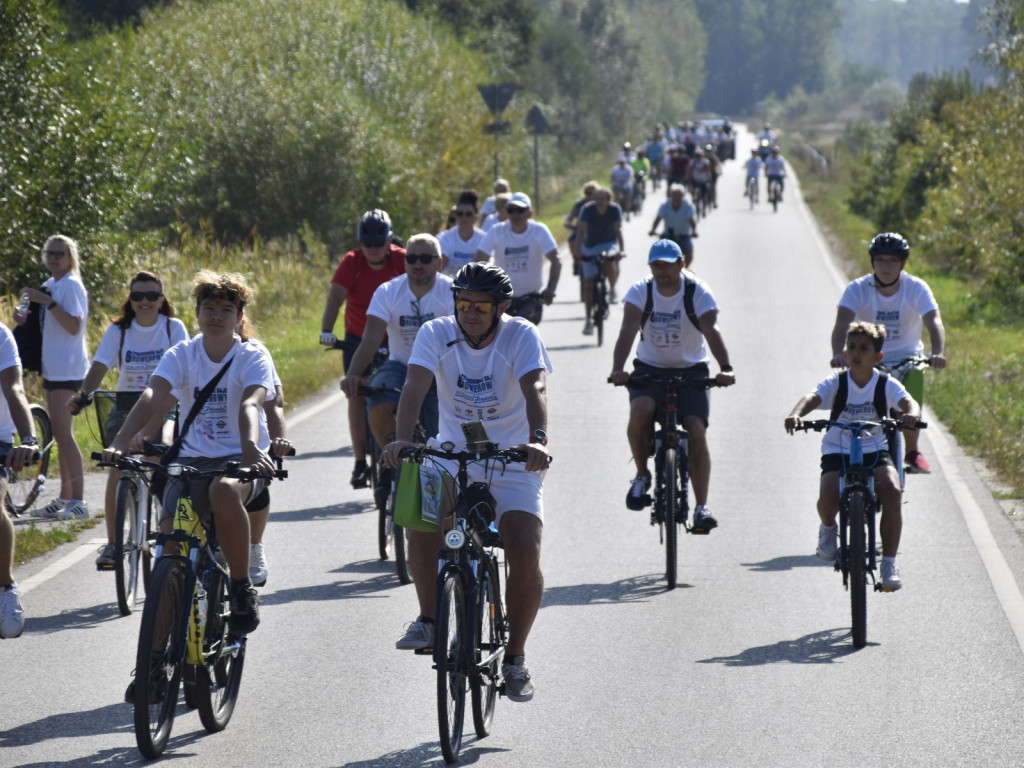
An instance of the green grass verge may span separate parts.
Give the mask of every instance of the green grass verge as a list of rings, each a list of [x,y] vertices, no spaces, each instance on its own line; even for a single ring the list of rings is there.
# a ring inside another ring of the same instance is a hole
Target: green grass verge
[[[94,517],[86,520],[78,520],[61,523],[52,526],[47,525],[41,528],[31,522],[27,528],[16,528],[15,565],[19,565],[33,558],[50,551],[62,544],[76,540],[79,532],[92,528],[99,524],[101,518]]]
[[[914,258],[912,254],[908,270],[929,283],[940,306],[946,333],[947,369],[929,372],[926,377],[926,403],[949,429],[960,445],[972,455],[983,460],[1005,487],[999,494],[1004,498],[1024,498],[1024,401],[1018,396],[1024,385],[1024,324],[1000,323],[998,318],[980,317],[974,313],[970,285],[953,275],[932,269]],[[841,168],[830,177],[815,176],[806,164],[794,158],[807,202],[850,278],[865,274],[870,267],[865,247],[874,232],[871,223],[853,214],[846,204],[848,190]]]

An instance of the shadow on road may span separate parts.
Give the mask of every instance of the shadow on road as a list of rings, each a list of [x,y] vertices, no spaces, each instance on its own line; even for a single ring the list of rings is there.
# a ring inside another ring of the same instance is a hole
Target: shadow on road
[[[697,663],[711,664],[715,663],[733,667],[745,667],[779,663],[810,664],[825,664],[832,663],[857,651],[851,643],[850,630],[845,627],[813,633],[791,641],[783,641],[770,645],[751,648],[733,656],[717,657],[701,660]]]
[[[444,765],[445,763],[438,744],[423,744],[411,750],[390,752],[377,758],[346,763],[340,768],[414,768],[420,766],[429,766]],[[460,765],[473,765],[489,754],[496,753],[507,753],[507,749],[475,747],[479,739],[470,739],[463,742],[458,761]]]
[[[609,583],[597,583],[545,588],[542,608],[557,606],[572,606],[644,601],[666,591],[663,575],[651,575],[623,579]],[[677,589],[691,589],[691,585],[677,584]]]
[[[366,502],[347,502],[335,505],[294,510],[273,510],[271,518],[274,523],[289,522],[305,522],[315,520],[324,520],[340,518],[371,512],[377,513],[372,496],[368,494]]]
[[[743,566],[757,572],[775,572],[793,570],[797,568],[811,567],[820,568],[826,567],[831,570],[834,566],[823,561],[816,556],[812,555],[790,556],[785,556],[755,563],[742,563]]]
[[[113,602],[99,605],[91,606],[72,611],[66,611],[49,616],[40,616],[32,615],[26,623],[26,635],[37,634],[47,634],[67,629],[89,629],[104,623],[121,618],[118,608]],[[110,590],[113,591],[113,583]]]

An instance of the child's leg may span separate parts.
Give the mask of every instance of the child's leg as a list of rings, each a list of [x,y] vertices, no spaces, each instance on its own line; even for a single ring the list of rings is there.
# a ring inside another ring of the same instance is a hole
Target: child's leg
[[[890,557],[895,557],[898,551],[902,529],[901,494],[899,490],[898,477],[895,467],[888,465],[875,467],[875,491],[881,505],[882,511],[880,526],[883,556]]]
[[[817,505],[818,513],[822,524],[827,527],[835,525],[839,503],[839,472],[831,471],[822,473],[820,481],[819,499]]]

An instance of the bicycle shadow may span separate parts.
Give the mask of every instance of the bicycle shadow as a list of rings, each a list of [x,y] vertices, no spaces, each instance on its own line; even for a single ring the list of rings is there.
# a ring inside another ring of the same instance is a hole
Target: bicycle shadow
[[[724,656],[698,660],[702,664],[722,664],[729,667],[748,667],[779,663],[806,664],[827,664],[834,663],[858,651],[851,643],[851,631],[847,628],[837,628],[808,634],[795,640],[784,640],[771,645],[753,647],[733,656]],[[867,646],[878,645],[869,642]]]
[[[318,507],[289,510],[272,510],[271,519],[274,523],[287,522],[303,522],[344,518],[369,512],[377,512],[372,495],[364,502],[358,501],[352,501]]]
[[[404,586],[398,579],[392,561],[377,561],[384,566],[377,575],[367,579],[339,580],[332,583],[311,585],[265,593],[260,598],[261,604],[276,605],[298,602],[312,602],[387,597],[389,592]]]
[[[557,606],[578,606],[600,604],[613,604],[625,602],[645,602],[654,597],[667,591],[662,574],[652,574],[643,576],[632,577],[609,583],[592,583],[545,588],[542,608]],[[686,589],[693,587],[689,584],[678,583],[676,589]]]
[[[445,765],[438,743],[426,743],[409,750],[396,750],[376,758],[345,763],[339,768],[413,768],[420,766]],[[489,754],[496,753],[508,753],[509,749],[480,747],[474,746],[482,740],[475,737],[464,741],[458,760],[460,765],[473,765]]]
[[[757,572],[777,572],[793,570],[808,567],[833,569],[833,565],[824,561],[813,555],[784,556],[764,561],[752,563],[742,563],[741,565]]]
[[[90,629],[115,620],[122,618],[116,603],[108,602],[71,611],[66,611],[48,616],[38,616],[33,614],[26,622],[25,629],[26,635],[37,634],[47,634],[68,629]]]
[[[590,343],[575,344],[556,346],[548,346],[545,348],[549,351],[572,351],[590,349],[596,349],[597,347],[594,342],[589,342]]]
[[[8,730],[0,730],[0,750],[26,746],[52,740],[55,734],[60,734],[61,738],[84,737],[127,731],[132,729],[132,710],[129,705],[119,702],[84,711],[54,713],[32,722],[21,723]]]

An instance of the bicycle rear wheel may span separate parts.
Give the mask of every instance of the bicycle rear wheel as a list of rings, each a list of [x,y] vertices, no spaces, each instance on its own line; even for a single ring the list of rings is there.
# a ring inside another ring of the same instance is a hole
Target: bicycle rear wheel
[[[864,494],[860,491],[852,491],[848,497],[848,546],[849,568],[849,587],[851,603],[852,637],[853,645],[859,649],[866,645],[866,599],[867,587],[865,541],[865,516],[868,512]]]
[[[465,645],[466,632],[465,627],[467,608],[461,578],[457,573],[448,573],[441,584],[435,623],[435,642],[434,657],[437,674],[437,700],[440,743],[445,760],[450,763],[457,762],[461,747],[465,710],[465,700],[468,683],[466,672],[466,656],[473,651]]]
[[[749,206],[751,210],[754,208],[757,195],[757,183],[755,179],[751,178],[748,181],[748,185],[747,189],[749,201]]]
[[[665,547],[667,588],[671,590],[676,587],[677,577],[677,534],[676,515],[679,496],[679,475],[677,469],[677,455],[675,447],[670,447],[665,450],[662,468],[664,493]]]
[[[379,556],[381,560],[389,560],[392,537],[392,521],[388,509],[391,485],[390,470],[385,467],[378,465],[378,478],[375,482],[374,489],[374,498],[378,513],[378,544]]]
[[[34,432],[38,440],[40,456],[37,462],[25,465],[19,472],[10,472],[7,481],[6,507],[9,512],[17,516],[27,511],[44,489],[52,448],[52,429],[48,414],[42,406],[34,404],[30,406]]]
[[[134,686],[134,727],[138,748],[145,757],[152,759],[163,753],[173,726],[184,657],[182,622],[187,621],[188,581],[185,565],[178,559],[167,557],[158,562],[151,578],[152,592],[143,609],[136,659],[136,672]]]
[[[122,476],[116,488],[116,509],[114,546],[115,574],[115,581],[118,605],[121,614],[127,616],[133,612],[138,597],[138,582],[142,549],[139,542],[144,542],[148,532],[139,530],[138,490],[137,481],[130,477]]]
[[[603,330],[604,320],[607,313],[607,302],[606,285],[603,275],[599,274],[595,280],[594,289],[593,312],[593,321],[595,330],[597,346],[603,345]]]
[[[407,542],[407,537],[405,529],[397,525],[392,525],[392,544],[395,556],[396,571],[401,584],[409,584],[413,582],[410,565],[408,561]]]
[[[483,570],[478,592],[479,597],[476,609],[477,655],[476,669],[470,680],[470,688],[474,727],[478,737],[486,737],[490,733],[498,690],[497,685],[500,660],[498,656],[484,666],[479,662],[495,653],[503,646],[502,629],[503,616],[500,601],[498,574],[493,561],[489,561]]]
[[[207,596],[207,617],[203,647],[207,660],[206,665],[196,665],[194,681],[197,707],[201,721],[207,731],[218,732],[224,729],[232,716],[240,686],[245,657],[245,641],[228,637],[228,622],[230,611],[228,596],[228,578],[219,570],[213,571]]]

